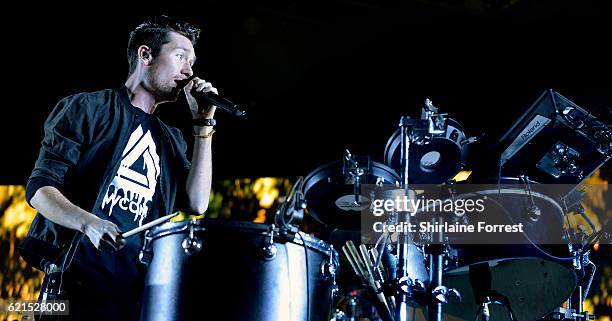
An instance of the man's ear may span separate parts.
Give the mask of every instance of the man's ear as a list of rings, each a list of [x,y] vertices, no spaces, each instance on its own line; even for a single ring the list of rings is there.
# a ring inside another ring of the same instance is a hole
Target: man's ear
[[[139,59],[143,61],[145,65],[149,65],[152,61],[153,59],[152,55],[151,50],[148,46],[144,45],[143,45],[138,48],[138,53]]]

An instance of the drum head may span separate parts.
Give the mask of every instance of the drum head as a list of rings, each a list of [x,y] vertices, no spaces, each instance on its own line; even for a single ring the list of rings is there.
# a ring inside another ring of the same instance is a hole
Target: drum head
[[[443,134],[436,136],[427,144],[423,145],[411,144],[409,152],[409,182],[412,184],[437,184],[442,183],[453,177],[462,168],[466,161],[467,157],[467,147],[460,144],[466,138],[462,126],[453,120],[448,118],[447,123],[447,131]],[[401,173],[401,136],[399,128],[389,139],[385,148],[384,158],[387,165]]]
[[[149,237],[154,240],[173,234],[187,234],[191,228],[198,233],[204,232],[221,234],[231,238],[240,235],[269,235],[270,225],[243,221],[238,221],[215,219],[204,219],[195,221],[195,223],[188,220],[176,222],[167,222],[155,227],[150,230]],[[332,253],[337,256],[337,252],[327,243],[315,237],[300,231],[291,239],[284,238],[275,231],[274,242],[279,243],[283,243],[290,242],[302,245],[303,244],[310,249],[325,255]]]
[[[369,200],[359,195],[359,203],[356,203],[355,190],[355,185],[351,180],[343,175],[343,165],[342,161],[336,161],[320,167],[311,172],[305,179],[304,184],[304,193],[307,204],[307,210],[310,215],[319,222],[329,227],[350,230],[359,230],[361,223],[361,211],[369,206]],[[399,176],[390,168],[382,164],[375,162],[370,162],[370,165],[366,172],[360,184],[397,184],[399,181]]]
[[[480,306],[475,297],[486,288],[507,299],[517,320],[536,320],[560,306],[571,294],[577,283],[577,278],[570,261],[563,261],[551,257],[570,258],[569,248],[564,238],[563,220],[564,216],[562,207],[554,198],[546,194],[543,186],[534,181],[528,180],[530,193],[523,179],[509,177],[502,177],[489,180],[491,189],[477,190],[476,194],[488,197],[486,208],[501,207],[507,216],[501,218],[499,223],[520,222],[524,224],[524,234],[520,235],[517,244],[474,244],[450,245],[457,253],[459,267],[447,270],[444,275],[446,285],[457,289],[461,294],[463,299],[461,303],[451,303],[445,306],[445,313],[466,320],[473,320]],[[507,309],[500,305],[490,305],[492,320],[510,320]],[[528,214],[529,207],[536,207],[540,213],[536,219]],[[531,245],[528,240],[538,244],[538,247]],[[483,268],[491,272],[483,273]],[[467,195],[456,195],[461,198]]]

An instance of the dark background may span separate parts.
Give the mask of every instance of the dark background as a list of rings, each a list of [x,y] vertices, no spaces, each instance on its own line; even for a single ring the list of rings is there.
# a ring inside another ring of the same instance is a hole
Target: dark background
[[[597,3],[605,1],[395,1],[295,1],[244,3],[233,1],[202,1],[162,6],[142,2],[129,5],[106,2],[79,6],[39,5],[24,1],[3,12],[3,62],[4,96],[1,121],[2,153],[0,171],[0,184],[24,184],[38,153],[44,119],[59,99],[72,93],[121,86],[127,75],[125,51],[129,31],[146,15],[164,13],[193,22],[204,29],[197,51],[196,73],[216,86],[222,94],[248,106],[249,118],[241,121],[218,111],[218,124],[214,142],[214,173],[216,179],[239,177],[281,176],[294,177],[307,174],[317,166],[341,158],[344,147],[381,162],[385,145],[402,115],[417,116],[426,97],[461,122],[471,136],[485,134],[485,140],[473,147],[468,168],[491,161],[488,144],[498,138],[546,88],[552,88],[607,121],[611,118],[612,94],[610,31],[610,10]],[[175,104],[160,107],[160,116],[172,124],[183,126],[188,115],[186,107]]]

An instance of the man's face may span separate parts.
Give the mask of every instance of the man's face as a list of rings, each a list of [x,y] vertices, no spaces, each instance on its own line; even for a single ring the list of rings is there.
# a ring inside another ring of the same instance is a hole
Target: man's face
[[[168,35],[169,42],[163,45],[157,56],[153,58],[152,62],[145,75],[145,85],[149,91],[153,94],[158,102],[167,101],[175,101],[182,87],[176,82],[187,78],[193,74],[192,67],[195,61],[195,55],[193,45],[187,37],[175,32],[170,32]]]

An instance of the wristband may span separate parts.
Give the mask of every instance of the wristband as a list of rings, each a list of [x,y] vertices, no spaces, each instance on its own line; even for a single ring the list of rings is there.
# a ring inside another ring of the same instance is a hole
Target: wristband
[[[216,121],[215,119],[203,118],[196,118],[198,119],[193,119],[193,120],[192,124],[195,126],[214,126],[216,125]]]

